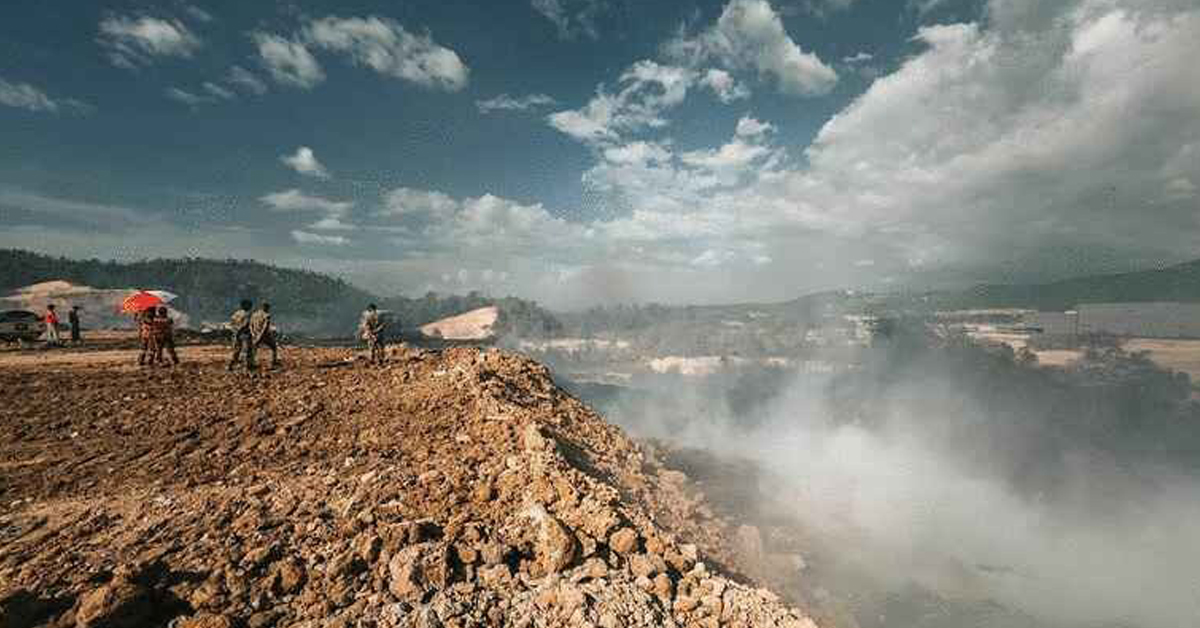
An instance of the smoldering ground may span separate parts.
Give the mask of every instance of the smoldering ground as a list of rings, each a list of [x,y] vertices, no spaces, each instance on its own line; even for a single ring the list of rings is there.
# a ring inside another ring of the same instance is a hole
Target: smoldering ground
[[[1200,624],[1200,478],[1196,466],[1200,426],[1187,382],[1140,358],[1119,352],[1099,353],[1071,372],[1044,369],[971,346],[907,347],[868,350],[861,363],[839,375],[811,376],[772,370],[726,375],[695,385],[671,382],[668,394],[646,393],[609,399],[602,407],[631,432],[679,447],[696,447],[726,459],[749,460],[762,472],[744,494],[758,496],[759,510],[788,516],[806,531],[820,567],[805,575],[814,587],[857,597],[855,619],[860,626],[1004,626],[1173,628]]]

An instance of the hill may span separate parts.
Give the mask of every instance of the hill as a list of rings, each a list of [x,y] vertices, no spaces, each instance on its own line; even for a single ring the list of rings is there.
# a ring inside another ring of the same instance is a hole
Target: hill
[[[482,307],[497,306],[502,310],[494,328],[497,334],[534,335],[553,332],[558,326],[556,318],[535,303],[511,297],[496,298],[474,293],[464,296],[429,293],[422,297],[380,297],[338,278],[306,270],[284,268],[249,260],[218,260],[198,258],[154,259],[126,263],[94,259],[80,260],[49,256],[22,250],[0,249],[0,295],[29,285],[50,281],[62,281],[98,289],[166,289],[181,296],[172,305],[188,315],[192,325],[225,321],[240,299],[271,302],[277,323],[288,333],[347,337],[352,335],[358,316],[367,303],[374,302],[397,313],[404,327],[414,327]]]
[[[1200,302],[1200,259],[1164,268],[1126,273],[1086,276],[1043,284],[1017,285],[984,284],[958,292],[943,293],[934,299],[941,309],[1018,307],[1048,311],[1062,311],[1083,303],[1113,303],[1154,301],[1185,302]]]

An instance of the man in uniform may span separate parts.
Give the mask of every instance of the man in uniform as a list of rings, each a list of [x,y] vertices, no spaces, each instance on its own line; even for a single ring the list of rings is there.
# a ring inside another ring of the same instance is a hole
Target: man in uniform
[[[259,346],[267,346],[271,351],[271,368],[275,369],[280,367],[278,352],[276,332],[272,323],[269,303],[264,303],[250,316],[249,323],[251,341],[256,351]]]
[[[68,314],[68,319],[70,327],[70,334],[72,343],[77,344],[81,343],[81,329],[79,313],[81,309],[78,305],[73,305]]]
[[[251,300],[241,300],[240,308],[231,315],[229,327],[233,333],[233,351],[228,367],[228,371],[233,371],[236,365],[243,360],[243,352],[245,365],[248,372],[256,370],[254,345],[250,330],[250,321],[252,305]]]
[[[154,330],[156,315],[156,308],[150,307],[138,314],[137,319],[141,349],[138,360],[139,366],[144,366],[148,364],[152,364],[158,354],[157,347],[155,340]]]
[[[383,364],[385,360],[384,344],[382,336],[384,325],[378,312],[376,304],[371,303],[362,314],[359,325],[362,338],[366,341],[370,354],[370,361],[377,364]]]
[[[151,327],[153,336],[155,349],[154,362],[158,364],[165,364],[163,353],[165,351],[172,364],[177,366],[180,362],[175,349],[173,322],[166,307],[159,307]]]

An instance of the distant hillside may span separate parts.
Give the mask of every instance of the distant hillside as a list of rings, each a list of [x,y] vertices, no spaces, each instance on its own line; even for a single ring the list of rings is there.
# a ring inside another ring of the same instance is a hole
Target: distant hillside
[[[960,292],[942,293],[934,298],[941,309],[1015,307],[1059,312],[1081,303],[1132,302],[1156,301],[1193,302],[1200,301],[1200,259],[1161,269],[1118,274],[1087,276],[1039,285],[981,285]]]
[[[316,272],[278,267],[249,260],[217,260],[194,258],[148,260],[126,263],[98,260],[75,260],[10,249],[0,249],[0,295],[37,283],[57,279],[98,288],[166,289],[181,296],[173,305],[188,314],[193,325],[226,320],[242,298],[271,302],[277,323],[287,332],[329,336],[352,336],[360,313],[370,301],[397,313],[405,327],[413,327],[478,308],[495,305],[502,310],[495,330],[500,334],[535,335],[553,334],[559,326],[556,318],[535,303],[511,297],[495,298],[473,293],[467,296],[430,294],[418,298],[377,296],[345,281]]]

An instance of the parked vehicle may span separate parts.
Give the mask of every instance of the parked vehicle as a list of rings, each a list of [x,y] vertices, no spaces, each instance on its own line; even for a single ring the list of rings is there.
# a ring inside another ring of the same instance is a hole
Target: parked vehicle
[[[10,310],[0,312],[0,340],[7,342],[35,342],[45,331],[45,324],[37,313],[24,310]]]

